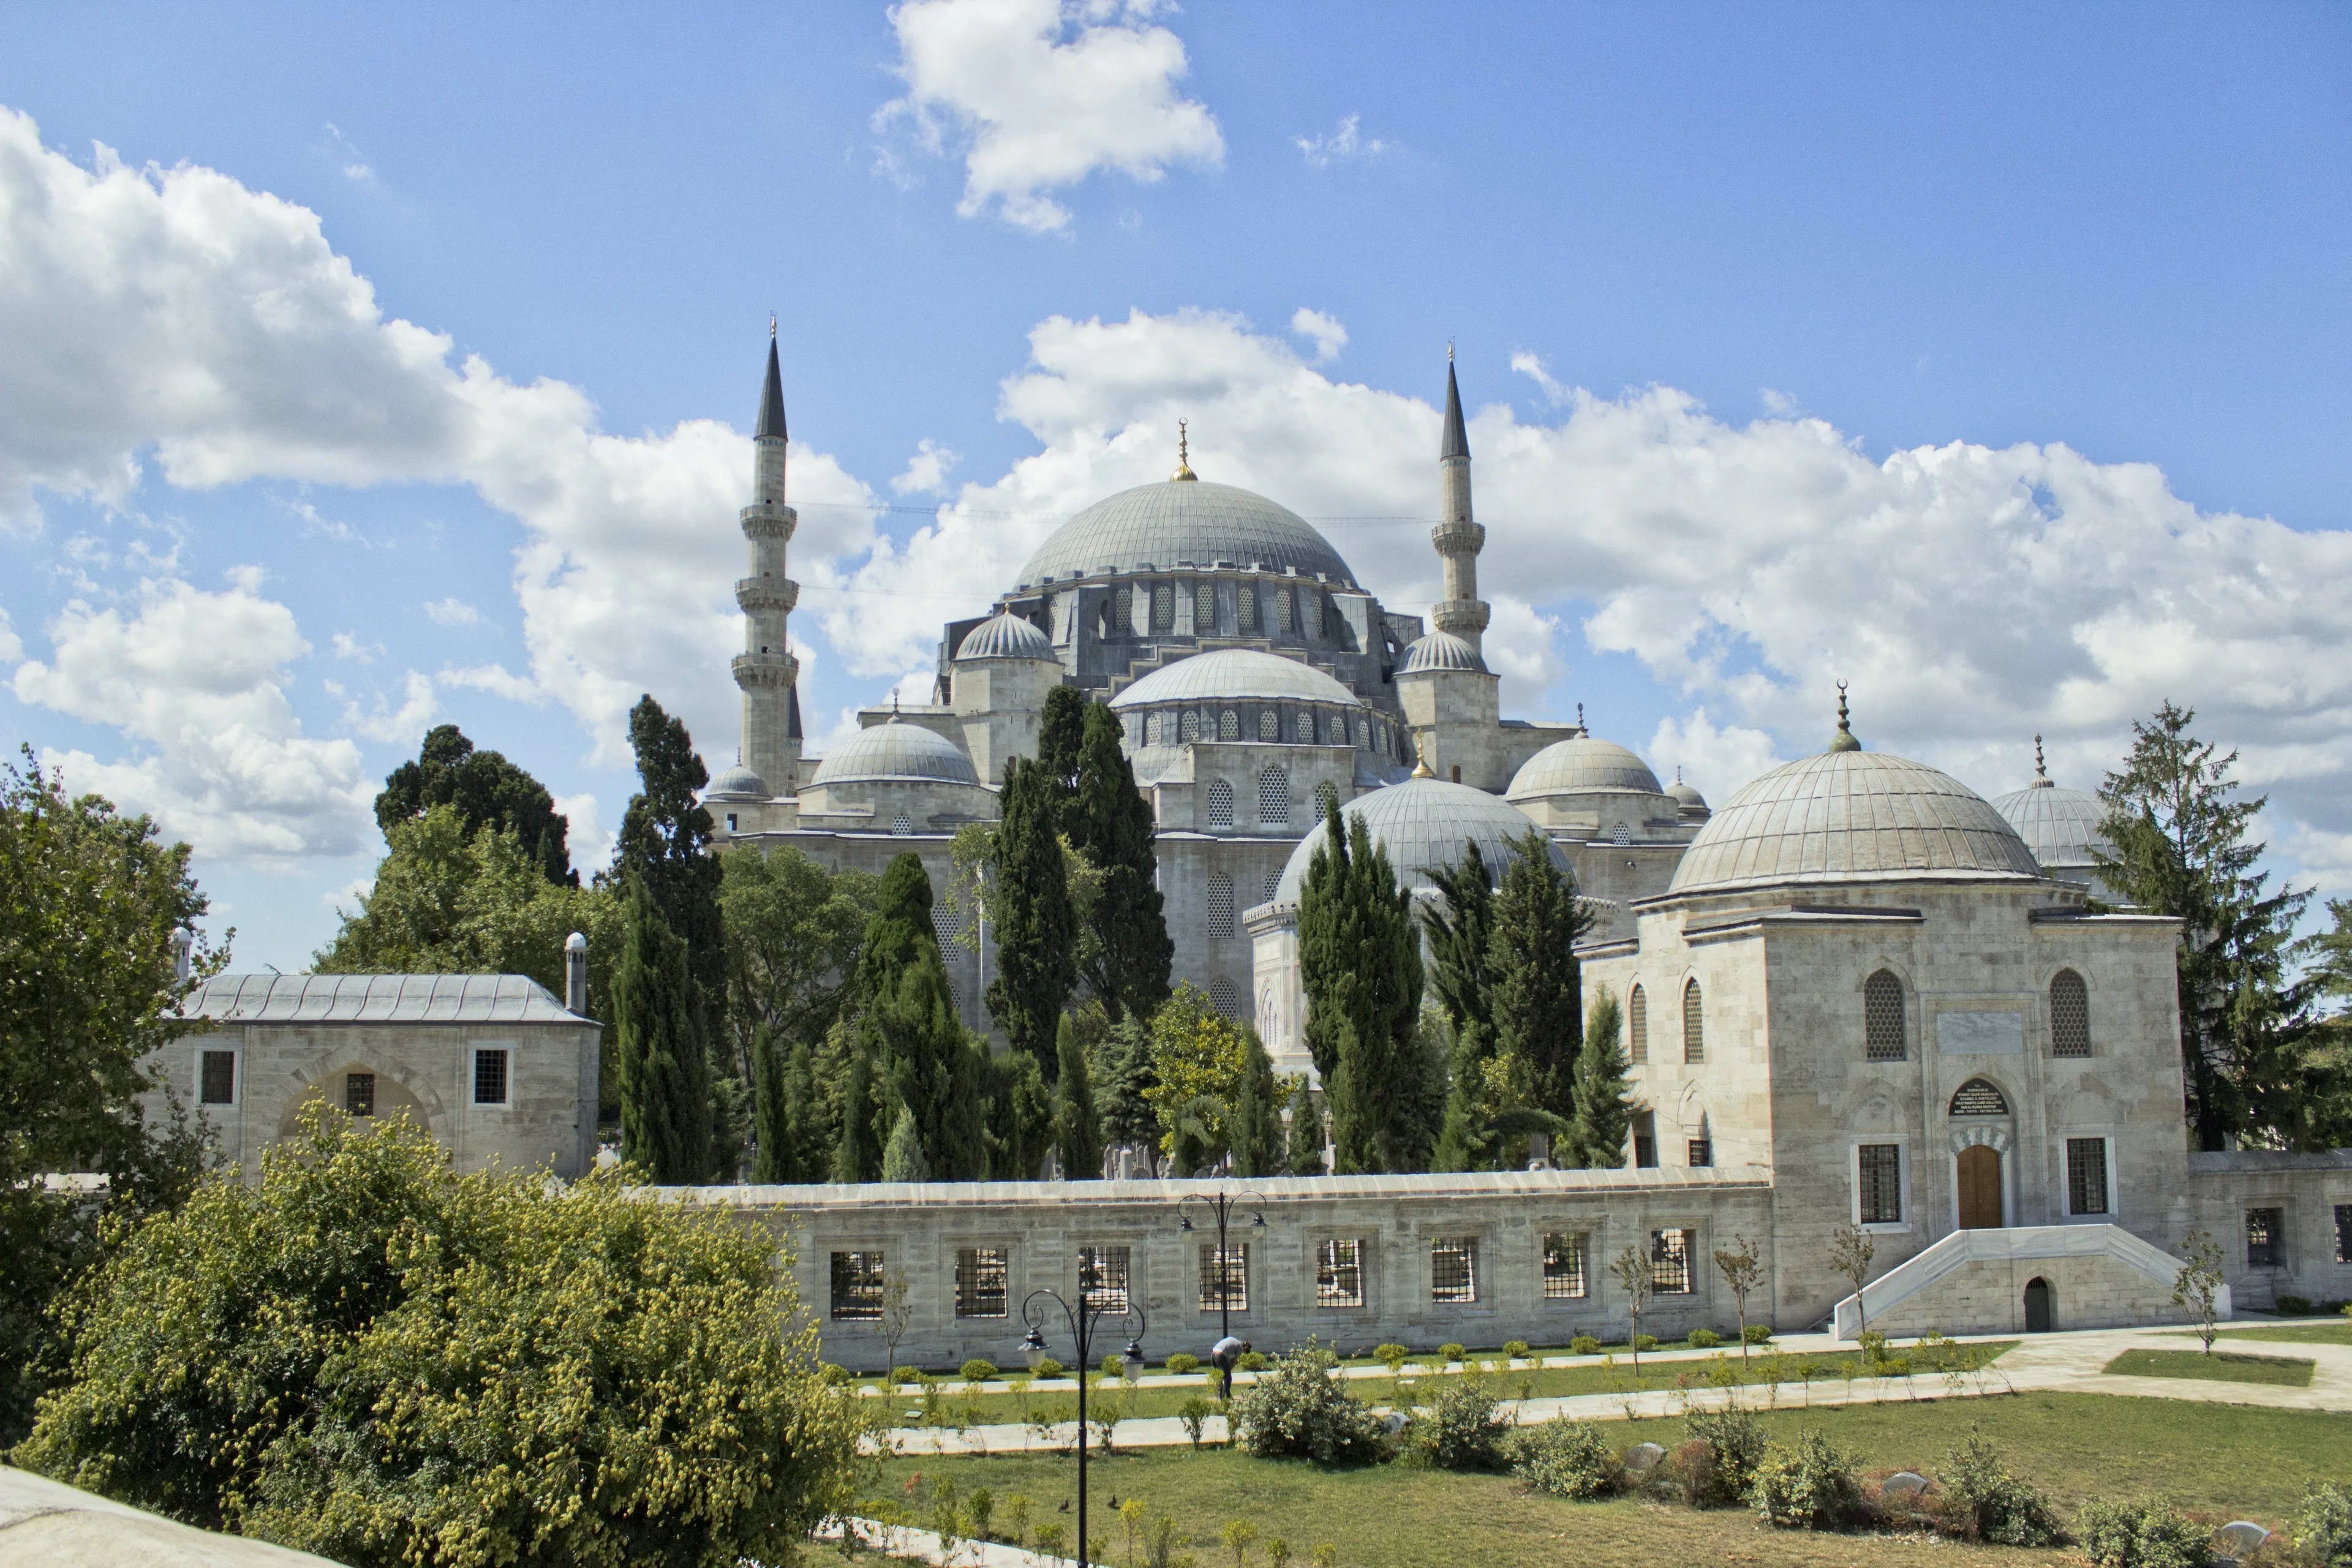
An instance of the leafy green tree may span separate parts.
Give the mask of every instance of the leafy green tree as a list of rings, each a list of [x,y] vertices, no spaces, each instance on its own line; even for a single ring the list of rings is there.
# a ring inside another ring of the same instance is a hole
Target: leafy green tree
[[[2135,742],[2121,769],[2107,775],[2099,793],[2108,811],[2100,829],[2114,849],[2093,848],[2094,861],[2108,889],[2127,904],[2183,921],[2177,967],[2187,1118],[2201,1149],[2222,1150],[2233,1137],[2275,1146],[2324,1147],[2347,1127],[2344,1082],[2309,1015],[2314,991],[2325,981],[2290,975],[2294,925],[2311,894],[2289,888],[2268,891],[2269,874],[2253,869],[2267,847],[2249,836],[2267,797],[2242,798],[2231,773],[2237,758],[2189,732],[2195,713],[2167,701],[2148,721],[2135,722]]]
[[[1360,819],[1346,825],[1336,801],[1328,805],[1324,841],[1314,849],[1301,890],[1298,927],[1302,979],[1309,1007],[1306,1035],[1312,1058],[1326,1086],[1339,1174],[1417,1170],[1427,1159],[1429,1144],[1411,1123],[1426,1076],[1416,1045],[1423,973],[1410,891],[1400,885],[1384,849],[1374,844]]]
[[[1057,1084],[1059,1140],[1062,1169],[1067,1179],[1092,1179],[1099,1177],[1103,1157],[1103,1148],[1086,1051],[1080,1044],[1075,1020],[1066,1013],[1061,1019],[1057,1035],[1059,1070]]]
[[[1554,864],[1552,847],[1540,830],[1530,826],[1504,873],[1496,899],[1489,962],[1497,1047],[1523,1065],[1532,1106],[1564,1120],[1573,1117],[1575,1063],[1583,1031],[1580,971],[1573,947],[1590,930],[1593,916],[1580,901],[1572,877]]]
[[[1086,706],[1074,793],[1064,812],[1066,833],[1072,846],[1101,876],[1085,915],[1087,929],[1078,957],[1080,976],[1115,1025],[1129,1012],[1148,1018],[1169,996],[1173,945],[1166,928],[1158,873],[1152,811],[1136,785],[1118,719],[1105,703]]]
[[[998,976],[988,986],[985,1004],[1013,1050],[1035,1059],[1050,1083],[1059,1066],[1055,1057],[1056,1024],[1075,984],[1077,934],[1059,830],[1063,803],[1057,781],[1045,764],[1013,760],[1007,763],[996,834],[992,905],[996,927]]]
[[[619,1061],[622,1156],[666,1185],[705,1182],[713,1171],[712,1104],[705,1030],[706,1013],[682,938],[668,927],[643,880],[627,883],[624,950],[615,984],[614,1037]]]
[[[364,1132],[333,1113],[313,1110],[300,1133],[266,1153],[258,1186],[229,1176],[206,1181],[184,1208],[132,1229],[70,1299],[71,1382],[48,1401],[18,1461],[72,1483],[211,1529],[227,1529],[369,1568],[428,1562],[455,1568],[791,1562],[817,1521],[856,1495],[862,1423],[850,1394],[820,1376],[816,1340],[773,1237],[714,1210],[635,1200],[620,1171],[559,1187],[527,1171],[456,1175],[442,1147],[404,1118]]]
[[[753,1038],[765,1026],[786,1051],[794,1043],[820,1047],[849,1000],[864,931],[878,900],[878,879],[852,867],[830,873],[796,847],[786,846],[768,852],[742,844],[721,851],[719,900],[727,962],[725,1024],[730,1047],[748,1077]]]
[[[960,1026],[931,920],[933,891],[919,856],[907,852],[894,858],[882,877],[873,914],[867,921],[856,966],[858,1048],[877,1074],[874,1135],[886,1139],[901,1104],[912,1110],[932,1180],[978,1180],[985,1172],[983,1048]]]
[[[1205,994],[1189,983],[1180,983],[1170,999],[1150,1020],[1152,1083],[1143,1095],[1157,1118],[1160,1149],[1172,1160],[1175,1174],[1188,1175],[1222,1159],[1233,1147],[1233,1121],[1248,1068],[1253,1035],[1215,1010]]]
[[[1121,1146],[1153,1146],[1158,1137],[1158,1118],[1147,1095],[1157,1080],[1152,1070],[1150,1019],[1130,1013],[1115,1025],[1108,1026],[1089,1053],[1089,1078],[1094,1089],[1102,1136],[1107,1144]]]
[[[446,805],[456,808],[468,841],[486,825],[511,830],[531,862],[549,883],[578,886],[579,877],[569,862],[567,817],[557,812],[551,794],[535,777],[495,751],[482,752],[453,724],[436,727],[425,736],[417,760],[395,767],[373,804],[377,824],[389,840],[395,826],[419,818],[433,806]]]
[[[722,918],[719,894],[723,874],[720,861],[709,852],[715,824],[697,798],[709,779],[683,722],[667,714],[649,694],[630,711],[630,733],[641,785],[625,809],[618,837],[614,873],[620,881],[642,880],[665,922],[687,945],[689,967],[707,1007],[716,1008],[727,994],[728,954],[722,938]]]
[[[163,1088],[157,1052],[199,1028],[177,1014],[190,986],[175,977],[174,935],[205,912],[206,901],[188,870],[188,846],[161,844],[148,817],[122,816],[94,794],[68,798],[56,774],[43,772],[26,747],[22,764],[0,771],[0,1450],[23,1434],[63,1348],[49,1304],[104,1253],[105,1224],[173,1207],[191,1188],[204,1162],[202,1140],[173,1101],[152,1121],[142,1101]],[[39,1178],[56,1172],[103,1172],[109,1182],[98,1213],[74,1195],[50,1192]],[[197,939],[191,953],[194,979],[218,972],[227,953]]]
[[[1284,1131],[1280,1120],[1281,1093],[1269,1056],[1254,1030],[1244,1029],[1244,1058],[1237,1082],[1231,1122],[1233,1170],[1237,1176],[1258,1177],[1282,1174],[1285,1156]]]
[[[1578,1056],[1574,1084],[1574,1137],[1560,1150],[1560,1163],[1589,1168],[1612,1168],[1625,1164],[1633,1117],[1637,1108],[1630,1092],[1627,1061],[1621,1044],[1622,1015],[1613,993],[1603,990],[1595,1003],[1587,1025],[1583,1047]]]
[[[1489,1041],[1493,1034],[1492,993],[1495,987],[1487,969],[1496,918],[1495,881],[1476,842],[1466,843],[1463,859],[1454,866],[1423,868],[1438,897],[1421,910],[1430,954],[1429,984],[1455,1032],[1475,1022]]]
[[[884,1154],[881,1179],[888,1183],[922,1183],[931,1180],[931,1173],[925,1158],[919,1124],[914,1111],[902,1101]]]

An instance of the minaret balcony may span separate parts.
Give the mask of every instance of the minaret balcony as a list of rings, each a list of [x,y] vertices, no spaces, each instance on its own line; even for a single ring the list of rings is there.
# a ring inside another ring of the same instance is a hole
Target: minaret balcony
[[[1483,549],[1487,531],[1483,524],[1465,520],[1438,523],[1432,531],[1432,542],[1439,555],[1478,554]]]
[[[760,651],[736,655],[731,661],[731,669],[738,688],[787,689],[795,684],[797,674],[797,659],[787,653]]]
[[[741,530],[747,538],[789,541],[793,535],[797,522],[797,510],[788,506],[766,502],[757,502],[740,510]]]
[[[1431,620],[1437,629],[1453,635],[1475,638],[1487,628],[1492,610],[1486,601],[1475,599],[1449,599],[1438,601],[1431,606]]]
[[[735,585],[735,597],[740,608],[747,614],[759,611],[775,611],[789,614],[796,605],[800,584],[788,578],[774,576],[760,576],[739,579]]]

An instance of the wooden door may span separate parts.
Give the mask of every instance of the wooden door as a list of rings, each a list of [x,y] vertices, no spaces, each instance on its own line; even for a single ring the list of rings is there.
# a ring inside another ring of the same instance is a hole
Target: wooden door
[[[1957,1159],[1959,1227],[1964,1228],[1999,1228],[2003,1225],[2000,1161],[2000,1152],[1982,1144],[1961,1151]]]

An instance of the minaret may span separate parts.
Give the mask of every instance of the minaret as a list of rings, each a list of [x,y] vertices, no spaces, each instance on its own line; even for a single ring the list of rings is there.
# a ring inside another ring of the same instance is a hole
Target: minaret
[[[786,504],[787,434],[773,318],[772,338],[755,432],[752,503],[740,510],[740,526],[749,544],[751,574],[736,584],[736,598],[746,618],[746,650],[732,660],[732,671],[743,696],[743,763],[761,777],[772,795],[795,795],[802,739],[796,697],[797,661],[789,651],[788,617],[797,600],[798,584],[786,577],[786,550],[796,526],[796,513]]]
[[[1486,531],[1474,521],[1470,473],[1470,457],[1451,349],[1449,344],[1447,396],[1441,454],[1441,521],[1433,531],[1433,542],[1444,563],[1444,597],[1432,606],[1432,620],[1436,629],[1461,637],[1482,654],[1482,636],[1491,618],[1488,605],[1477,596],[1476,563]]]

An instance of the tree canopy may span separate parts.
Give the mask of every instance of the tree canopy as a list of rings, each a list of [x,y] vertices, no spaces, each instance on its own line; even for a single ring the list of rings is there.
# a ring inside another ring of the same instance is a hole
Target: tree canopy
[[[1418,1024],[1423,973],[1411,891],[1400,885],[1384,849],[1373,842],[1360,819],[1348,820],[1334,800],[1328,803],[1323,841],[1314,848],[1302,886],[1298,919],[1299,962],[1308,1009],[1306,1035],[1312,1059],[1327,1089],[1338,1173],[1370,1173],[1422,1169],[1430,1149],[1419,1125],[1426,1068]]]
[[[374,802],[374,818],[388,840],[395,826],[419,818],[436,805],[455,807],[467,840],[487,825],[511,830],[531,863],[550,883],[577,885],[580,879],[569,861],[567,817],[557,812],[551,795],[537,779],[496,751],[481,751],[454,724],[437,726],[425,734],[417,759],[396,766]]]

